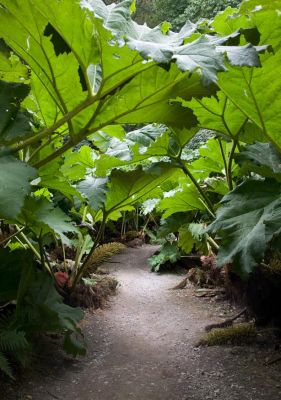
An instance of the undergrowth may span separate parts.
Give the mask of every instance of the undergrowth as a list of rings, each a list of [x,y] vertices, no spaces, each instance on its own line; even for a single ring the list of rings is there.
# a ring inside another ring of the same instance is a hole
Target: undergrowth
[[[124,249],[127,247],[123,244],[118,242],[112,242],[110,243],[104,244],[96,248],[93,253],[88,263],[85,273],[86,274],[88,275],[96,272],[98,267],[107,260],[115,254],[119,253]]]
[[[255,340],[257,333],[256,327],[252,324],[246,323],[238,324],[234,326],[223,328],[218,329],[214,329],[203,336],[197,345],[211,346],[222,345],[237,345],[250,344]]]

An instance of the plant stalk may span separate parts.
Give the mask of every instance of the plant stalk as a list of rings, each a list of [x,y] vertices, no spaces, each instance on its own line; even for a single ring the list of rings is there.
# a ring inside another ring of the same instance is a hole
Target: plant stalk
[[[41,261],[41,256],[40,254],[33,245],[27,237],[18,226],[19,225],[15,225],[16,228],[18,232],[17,233],[23,240],[27,245],[33,252],[39,261]]]
[[[227,170],[227,180],[230,192],[231,191],[233,190],[232,168],[232,164],[235,152],[237,145],[237,140],[234,140],[233,143],[229,156]]]
[[[179,166],[182,170],[186,176],[188,176],[195,186],[200,194],[202,196],[213,216],[215,215],[215,211],[211,202],[208,197],[204,192],[192,174],[186,166],[181,160],[178,160]]]
[[[219,136],[218,140],[219,144],[222,157],[224,165],[226,178],[227,183],[230,190],[232,190],[231,188],[231,184],[228,179],[229,178],[228,173],[228,166],[226,158],[221,141],[221,139]]]
[[[81,278],[82,278],[83,274],[88,266],[88,264],[94,252],[100,241],[104,231],[107,215],[107,214],[103,209],[103,218],[96,237],[93,246],[82,265],[78,271],[75,277],[71,286],[71,290],[72,292]]]
[[[7,242],[9,242],[12,238],[16,236],[26,228],[23,227],[19,229],[20,230],[16,232],[7,237],[0,242],[0,247]]]
[[[219,250],[219,246],[213,238],[208,235],[207,240],[215,250]]]

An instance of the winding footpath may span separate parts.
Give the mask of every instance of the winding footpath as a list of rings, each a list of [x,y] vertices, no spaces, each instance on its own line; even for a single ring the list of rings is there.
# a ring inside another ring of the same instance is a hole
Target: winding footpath
[[[155,247],[146,245],[138,249],[128,249],[115,257],[105,265],[120,282],[117,296],[113,297],[108,308],[88,315],[83,326],[88,346],[88,352],[85,358],[73,361],[59,353],[54,357],[49,354],[42,355],[41,369],[36,366],[16,393],[8,393],[0,399],[65,400],[228,400],[281,400],[281,367],[277,365],[270,367],[263,366],[266,357],[272,355],[272,350],[249,347],[230,347],[196,348],[195,344],[202,334],[205,325],[222,320],[218,316],[223,305],[194,297],[192,288],[177,291],[168,289],[180,282],[181,276],[169,274],[158,275],[150,272],[146,260],[155,251]]]

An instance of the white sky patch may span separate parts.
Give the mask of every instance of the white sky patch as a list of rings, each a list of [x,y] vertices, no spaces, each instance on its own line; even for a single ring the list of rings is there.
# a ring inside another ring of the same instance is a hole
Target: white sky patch
[[[253,10],[253,12],[257,12],[262,10],[264,8],[260,5],[257,5]]]
[[[149,199],[144,202],[143,201],[142,208],[142,212],[145,216],[146,215],[152,212],[160,201],[160,199],[156,198],[151,198],[153,199]]]
[[[163,194],[164,198],[168,198],[172,197],[178,192],[182,192],[182,188],[178,188],[173,190],[172,190],[168,192],[164,192]]]

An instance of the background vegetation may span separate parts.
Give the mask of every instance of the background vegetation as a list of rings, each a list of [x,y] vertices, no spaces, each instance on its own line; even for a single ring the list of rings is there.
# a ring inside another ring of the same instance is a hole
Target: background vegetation
[[[200,18],[212,18],[219,12],[228,7],[236,7],[242,2],[239,0],[194,0],[180,0],[176,1],[170,0],[137,0],[137,6],[136,19],[140,24],[145,22],[151,27],[166,21],[170,22],[173,29],[178,30],[189,20],[196,23]]]

